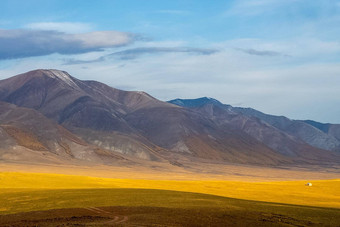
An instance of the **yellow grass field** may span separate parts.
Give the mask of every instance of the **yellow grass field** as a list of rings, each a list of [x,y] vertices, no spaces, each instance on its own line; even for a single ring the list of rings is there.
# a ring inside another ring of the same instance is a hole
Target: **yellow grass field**
[[[34,173],[0,172],[0,196],[9,192],[16,192],[33,191],[45,189],[99,189],[104,188],[157,189],[201,193],[233,198],[260,201],[290,204],[312,206],[323,207],[340,208],[340,179],[328,180],[319,180],[311,181],[314,185],[311,187],[305,186],[306,181],[288,181],[266,182],[253,182],[231,181],[220,180],[216,181],[204,180],[201,181],[197,180],[193,181],[189,180],[153,180],[131,179],[118,179],[77,176],[58,174]],[[1,207],[0,203],[0,212],[6,210],[6,207]]]

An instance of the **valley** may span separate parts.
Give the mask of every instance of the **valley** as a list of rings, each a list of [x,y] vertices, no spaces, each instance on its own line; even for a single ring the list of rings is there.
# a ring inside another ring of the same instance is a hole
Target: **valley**
[[[228,0],[205,1],[201,0],[144,1],[138,0],[0,0],[0,227],[105,227],[112,226],[147,227],[340,227],[340,0]]]
[[[337,226],[340,222],[340,141],[337,133],[339,126],[311,121],[301,121],[265,114],[253,109],[245,109],[223,104],[213,98],[179,99],[163,102],[143,92],[119,90],[99,82],[78,80],[66,72],[57,70],[35,70],[0,81],[0,226],[56,226],[60,225],[79,226],[143,226],[152,223],[156,226],[319,226]]]

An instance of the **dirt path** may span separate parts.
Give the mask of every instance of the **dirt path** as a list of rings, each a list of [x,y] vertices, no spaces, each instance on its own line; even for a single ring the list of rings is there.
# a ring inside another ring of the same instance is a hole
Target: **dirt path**
[[[86,207],[88,208],[83,208],[89,210],[98,214],[106,215],[110,215],[112,218],[112,220],[103,223],[103,224],[108,225],[120,224],[125,222],[129,219],[128,218],[127,216],[121,216],[115,215],[112,213],[96,207]]]

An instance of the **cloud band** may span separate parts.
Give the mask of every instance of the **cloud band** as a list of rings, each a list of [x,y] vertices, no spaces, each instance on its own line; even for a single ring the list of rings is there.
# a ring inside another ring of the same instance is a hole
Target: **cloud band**
[[[66,54],[76,54],[102,50],[103,48],[107,48],[121,46],[129,44],[138,38],[138,37],[133,34],[129,33],[114,31],[101,31],[76,34],[71,34],[55,31],[33,30],[20,29],[16,30],[0,30],[0,59],[12,59],[36,56],[41,56],[55,53]]]

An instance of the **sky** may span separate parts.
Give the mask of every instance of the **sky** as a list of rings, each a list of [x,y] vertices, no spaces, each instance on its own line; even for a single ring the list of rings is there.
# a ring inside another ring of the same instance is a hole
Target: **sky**
[[[22,73],[40,68],[64,70],[76,78],[84,80],[97,80],[119,89],[144,91],[163,101],[180,98],[212,97],[226,104],[243,107],[251,107],[266,113],[286,116],[292,119],[310,119],[326,123],[340,123],[340,0],[216,0],[212,1],[200,0],[85,0],[0,0],[0,80]]]

